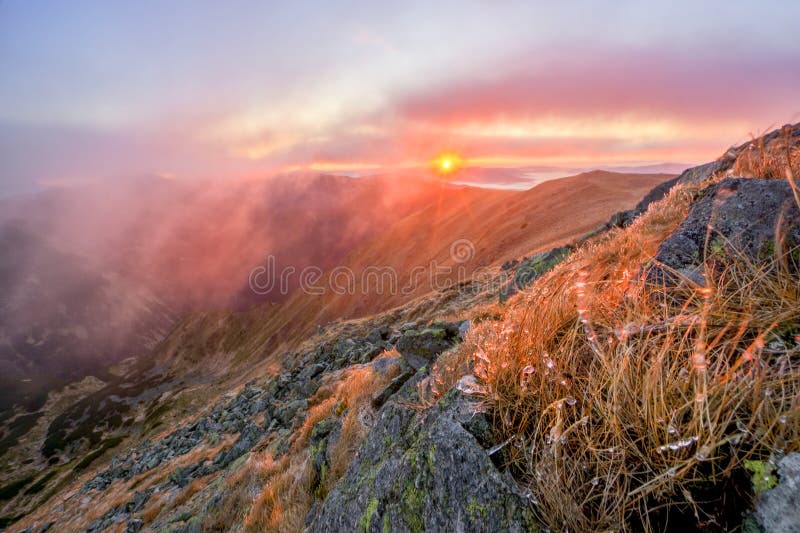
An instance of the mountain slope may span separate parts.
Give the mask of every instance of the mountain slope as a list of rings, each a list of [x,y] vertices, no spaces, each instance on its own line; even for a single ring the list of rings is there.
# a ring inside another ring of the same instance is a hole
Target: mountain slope
[[[431,288],[421,287],[407,294],[339,295],[328,293],[318,296],[297,292],[286,301],[262,306],[247,312],[218,311],[192,315],[183,320],[155,350],[121,375],[56,413],[45,415],[46,427],[35,437],[48,454],[56,481],[44,485],[73,486],[87,481],[87,475],[106,461],[107,449],[120,445],[120,439],[131,438],[124,446],[128,449],[146,437],[157,439],[165,427],[173,427],[181,420],[192,421],[191,413],[214,402],[219,394],[260,376],[265,380],[287,369],[299,376],[310,353],[329,353],[340,365],[367,360],[388,346],[382,336],[363,341],[374,327],[396,328],[403,322],[441,317],[498,297],[492,290],[464,291],[457,286],[420,297]],[[473,238],[479,247],[468,267],[491,266],[495,276],[500,273],[499,262],[509,257],[502,252],[506,248],[513,256],[576,237],[606,220],[613,211],[630,206],[651,186],[667,176],[643,176],[630,181],[628,194],[617,195],[624,182],[619,175],[591,174],[567,179],[543,189],[519,193],[484,191],[436,184],[412,212],[379,235],[358,247],[343,261],[355,272],[373,264],[394,266],[403,275],[414,260],[424,265],[438,258],[451,265],[450,246],[455,238]],[[544,223],[556,220],[565,205],[554,200],[563,195],[566,202],[589,213],[585,221],[548,232],[545,224],[537,223],[536,212]],[[23,490],[9,509],[29,509],[41,504],[39,493],[25,495]],[[286,407],[297,392],[290,388],[274,405]],[[384,314],[354,322],[341,322],[346,315],[368,316],[387,310]],[[192,449],[209,445],[205,431],[200,438],[192,437]],[[27,468],[15,459],[6,458],[8,468]],[[285,419],[284,438],[291,436],[292,419]],[[339,344],[343,335],[355,339],[353,346]],[[46,468],[43,458],[33,461],[37,469]],[[413,235],[417,237],[416,246],[404,248]],[[9,484],[20,477],[17,473],[3,480]],[[300,386],[309,382],[307,377],[298,377]],[[314,191],[330,197],[323,187]],[[113,491],[121,489],[111,477]],[[220,435],[227,435],[229,430],[219,429]],[[388,310],[402,303],[406,306]]]

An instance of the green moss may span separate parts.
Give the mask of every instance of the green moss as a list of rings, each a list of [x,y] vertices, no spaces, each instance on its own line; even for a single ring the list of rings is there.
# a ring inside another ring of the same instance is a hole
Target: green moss
[[[390,519],[388,514],[384,514],[383,519],[383,527],[382,529],[383,533],[391,533],[392,527],[391,529]]]
[[[426,454],[427,458],[427,463],[430,471],[433,472],[435,465],[435,447],[432,443]]]
[[[325,481],[327,477],[328,471],[328,467],[327,463],[323,463],[320,472],[320,477],[319,482],[314,490],[314,494],[316,498],[320,500],[324,500],[327,495],[327,492],[325,486]]]
[[[423,329],[422,334],[430,334],[437,340],[443,341],[447,338],[447,334],[445,330],[441,328],[428,328],[424,330]]]
[[[402,495],[401,506],[403,514],[403,518],[411,531],[415,533],[420,533],[424,531],[424,524],[422,520],[422,516],[424,509],[425,495],[424,491],[417,489],[411,480],[406,485]]]
[[[769,259],[775,256],[775,243],[772,241],[765,241],[762,245],[759,251],[759,258],[763,260]]]
[[[379,502],[375,497],[369,499],[367,506],[363,514],[359,520],[359,531],[365,532],[369,531],[369,527],[374,515],[377,510]]]
[[[744,462],[745,469],[751,472],[754,491],[756,495],[772,488],[777,484],[777,478],[774,474],[774,465],[767,461],[750,460]]]
[[[475,498],[472,498],[467,506],[467,511],[471,521],[485,520],[488,515],[488,507],[485,505],[479,504]]]
[[[720,260],[726,256],[726,252],[724,244],[724,240],[721,236],[717,236],[710,243],[708,248],[711,254],[712,255]]]

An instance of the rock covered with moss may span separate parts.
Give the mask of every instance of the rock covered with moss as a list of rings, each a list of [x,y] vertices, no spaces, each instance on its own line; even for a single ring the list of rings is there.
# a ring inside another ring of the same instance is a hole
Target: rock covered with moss
[[[309,517],[311,531],[529,531],[537,529],[526,494],[512,480],[497,469],[481,443],[490,426],[482,414],[476,412],[477,403],[454,389],[432,407],[421,412],[411,406],[421,404],[416,387],[425,374],[424,369],[407,383],[384,407],[346,474],[334,488],[320,508]]]
[[[800,212],[789,183],[783,180],[740,178],[726,178],[718,183],[711,185],[702,191],[685,220],[660,246],[655,259],[659,265],[654,279],[658,281],[669,278],[668,270],[679,272],[692,279],[702,280],[702,273],[695,272],[705,261],[745,259],[756,263],[775,256],[776,251],[780,257],[800,245]],[[789,256],[790,263],[798,258]]]
[[[431,363],[441,353],[454,345],[460,340],[459,329],[460,323],[439,322],[423,328],[409,328],[405,330],[397,341],[396,348],[409,365],[417,370]]]
[[[763,531],[769,533],[787,533],[800,531],[800,515],[797,511],[800,507],[800,453],[790,453],[778,462],[778,471],[777,484],[762,493],[757,500],[755,510],[743,529],[750,532]]]

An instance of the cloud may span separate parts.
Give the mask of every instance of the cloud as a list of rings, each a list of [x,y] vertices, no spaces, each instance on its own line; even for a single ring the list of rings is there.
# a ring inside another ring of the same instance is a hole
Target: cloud
[[[766,57],[757,53],[721,53],[712,51],[679,53],[654,50],[598,50],[588,53],[562,49],[540,53],[531,69],[509,67],[507,71],[458,80],[405,97],[397,103],[396,110],[399,115],[418,122],[430,122],[440,125],[456,125],[471,121],[490,122],[506,119],[520,120],[552,116],[568,118],[611,118],[621,114],[645,118],[657,117],[696,123],[718,120],[763,120],[765,115],[800,111],[796,97],[800,85],[799,54]]]
[[[767,53],[720,46],[682,51],[679,45],[669,49],[530,47],[527,52],[475,68],[462,75],[453,74],[392,87],[372,98],[359,98],[347,86],[287,96],[286,102],[210,110],[199,116],[164,115],[158,123],[107,129],[0,123],[0,153],[4,162],[0,190],[21,190],[32,182],[63,182],[146,173],[168,173],[183,177],[227,177],[270,173],[275,170],[300,168],[341,170],[424,165],[439,152],[451,150],[461,153],[471,165],[579,164],[587,166],[621,162],[701,162],[717,156],[728,146],[780,123],[799,120],[800,52]],[[368,44],[379,37],[365,33],[356,37]]]
[[[416,89],[392,96],[384,107],[360,116],[345,116],[314,136],[296,135],[296,143],[268,156],[278,164],[310,165],[315,162],[399,165],[423,164],[438,151],[451,149],[461,152],[476,164],[587,163],[634,161],[702,161],[717,156],[726,148],[768,128],[798,118],[800,86],[800,58],[790,53],[766,55],[735,50],[688,52],[647,49],[534,49],[493,69],[431,85],[419,84]]]

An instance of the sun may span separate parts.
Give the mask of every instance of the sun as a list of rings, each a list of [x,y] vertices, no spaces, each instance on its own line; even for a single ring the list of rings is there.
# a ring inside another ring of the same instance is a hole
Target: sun
[[[463,159],[456,153],[452,152],[446,152],[440,154],[432,160],[431,164],[433,171],[442,176],[449,176],[454,174],[460,170],[463,167],[464,163]]]

